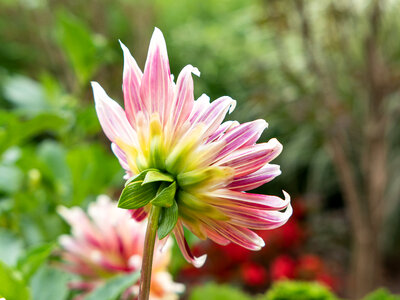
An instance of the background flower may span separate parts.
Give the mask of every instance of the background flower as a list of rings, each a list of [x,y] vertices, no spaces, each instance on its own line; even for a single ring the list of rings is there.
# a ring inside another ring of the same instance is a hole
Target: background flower
[[[105,282],[106,279],[118,274],[136,272],[140,271],[146,226],[146,222],[138,222],[132,219],[128,211],[119,208],[106,196],[99,196],[97,200],[89,205],[87,214],[79,207],[68,208],[64,207],[59,207],[59,213],[71,226],[71,235],[62,235],[59,240],[62,249],[61,256],[62,261],[61,268],[80,276],[80,280],[69,284],[71,288],[88,292]],[[153,268],[153,274],[151,284],[150,299],[178,299],[176,293],[184,291],[184,285],[172,282],[172,276],[167,272],[167,267],[170,260],[170,241],[166,240],[156,245]],[[138,295],[138,283],[126,291],[125,296],[128,300],[132,295]]]

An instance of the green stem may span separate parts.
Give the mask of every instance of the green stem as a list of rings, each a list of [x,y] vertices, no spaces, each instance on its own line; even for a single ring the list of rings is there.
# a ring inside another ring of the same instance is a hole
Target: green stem
[[[154,250],[155,243],[158,226],[159,216],[162,208],[157,206],[153,205],[152,206],[148,219],[142,259],[142,264],[140,284],[139,295],[138,300],[148,300],[149,298],[151,279],[152,266]]]

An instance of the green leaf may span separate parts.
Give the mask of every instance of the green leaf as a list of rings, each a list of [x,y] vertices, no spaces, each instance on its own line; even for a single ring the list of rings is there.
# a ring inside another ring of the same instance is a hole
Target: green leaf
[[[69,291],[68,286],[68,282],[73,278],[70,274],[60,270],[48,266],[44,266],[37,271],[32,278],[31,283],[31,287],[34,300],[63,300],[67,298]]]
[[[66,160],[71,173],[72,185],[73,188],[71,189],[72,195],[68,202],[64,202],[67,206],[82,205],[82,201],[86,200],[93,195],[105,193],[107,187],[119,186],[121,175],[121,168],[118,162],[105,151],[104,147],[97,144],[88,143],[76,146],[72,149],[68,149]]]
[[[37,146],[37,155],[46,166],[54,179],[64,183],[69,183],[71,179],[70,171],[66,161],[66,154],[67,152],[63,145],[54,141],[50,140],[45,140]]]
[[[38,246],[32,248],[28,251],[26,255],[19,259],[17,265],[18,270],[22,273],[26,281],[30,280],[29,279],[34,273],[43,263],[47,259],[54,247],[54,244],[47,244]]]
[[[135,181],[130,183],[126,186],[122,192],[118,203],[118,207],[126,209],[136,209],[144,206],[148,204],[156,195],[158,187],[154,184],[150,184],[142,185],[142,181]]]
[[[0,298],[2,297],[8,300],[28,300],[32,299],[29,290],[25,284],[23,280],[21,275],[15,270],[7,266],[2,262],[0,260]]]
[[[143,185],[148,183],[161,181],[168,182],[173,182],[174,180],[174,179],[171,175],[162,173],[158,171],[155,171],[152,170],[148,171],[143,182]]]
[[[64,51],[75,72],[80,84],[86,83],[93,75],[98,66],[99,61],[97,56],[101,47],[88,27],[82,20],[78,19],[75,15],[63,11],[57,14],[57,40],[61,47]]]
[[[20,188],[22,184],[23,178],[23,173],[18,167],[14,166],[8,166],[0,165],[0,192],[3,192],[7,194],[11,194],[17,192]]]
[[[21,76],[14,76],[7,79],[4,85],[4,95],[6,99],[12,103],[15,107],[20,109],[24,111],[33,112],[38,112],[43,111],[48,108],[43,91],[41,85],[37,82],[27,77]]]
[[[7,229],[0,228],[0,261],[4,261],[3,262],[10,266],[14,266],[23,249],[23,246],[22,241],[17,238],[14,234],[9,231],[5,230]]]
[[[20,145],[36,136],[46,133],[56,134],[64,128],[67,124],[68,118],[64,115],[48,112],[39,114],[29,119],[23,120],[16,116],[7,112],[0,111],[0,152],[1,152],[14,145]]]
[[[123,275],[114,277],[109,280],[103,285],[99,287],[89,294],[84,300],[116,300],[124,291],[135,283],[136,283],[140,276],[140,272],[136,272],[127,275]]]
[[[151,204],[158,206],[166,207],[170,207],[172,206],[174,202],[174,198],[176,190],[176,184],[174,181],[173,183],[166,187],[161,190],[151,202]]]
[[[158,231],[158,236],[160,240],[164,238],[172,231],[176,224],[178,219],[178,206],[175,200],[174,199],[172,207],[167,208],[163,208],[160,217]]]

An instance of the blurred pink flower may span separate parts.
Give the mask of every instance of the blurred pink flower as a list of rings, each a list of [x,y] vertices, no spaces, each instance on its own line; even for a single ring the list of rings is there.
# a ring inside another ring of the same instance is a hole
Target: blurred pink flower
[[[59,207],[59,213],[71,226],[71,235],[64,235],[60,237],[59,242],[62,248],[61,256],[62,260],[61,268],[80,276],[81,280],[70,284],[71,288],[88,292],[105,282],[106,279],[118,274],[140,271],[145,236],[146,222],[138,222],[131,217],[128,211],[120,208],[106,196],[99,196],[96,202],[90,204],[87,215],[80,207]],[[177,299],[176,293],[184,291],[184,285],[172,282],[172,276],[167,272],[167,267],[170,260],[170,240],[166,240],[156,244],[153,268],[153,274],[151,284],[150,299]],[[138,294],[138,283],[126,291],[125,295],[127,299]]]
[[[173,231],[179,246],[186,260],[199,268],[204,262],[205,256],[198,258],[193,256],[184,236],[184,226],[201,239],[209,238],[220,245],[226,245],[232,242],[251,250],[258,250],[265,245],[263,240],[250,229],[261,230],[272,229],[283,225],[292,214],[289,195],[284,191],[285,200],[275,196],[245,193],[270,181],[281,173],[279,165],[269,163],[281,153],[282,145],[274,138],[265,143],[255,144],[268,124],[261,119],[241,124],[235,121],[223,121],[227,113],[233,111],[237,102],[225,95],[210,103],[209,97],[203,94],[195,102],[193,92],[193,80],[191,74],[200,75],[198,69],[190,65],[183,68],[175,83],[171,74],[165,41],[161,31],[156,28],[151,40],[143,74],[126,46],[121,43],[124,55],[123,89],[125,110],[109,97],[97,82],[92,82],[97,114],[104,132],[112,143],[112,149],[129,178],[151,168],[159,170],[174,179],[176,186],[175,200],[178,207],[179,216]],[[134,211],[132,215],[139,220],[145,218],[152,204],[147,204]]]

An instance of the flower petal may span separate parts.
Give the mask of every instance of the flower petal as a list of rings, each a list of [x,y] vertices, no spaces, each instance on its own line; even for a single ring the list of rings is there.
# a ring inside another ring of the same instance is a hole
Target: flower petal
[[[200,257],[195,257],[191,252],[190,248],[185,239],[184,234],[183,228],[180,220],[179,219],[174,229],[174,234],[178,245],[185,259],[190,263],[197,268],[200,268],[204,264],[207,257],[207,255],[203,255]]]
[[[207,141],[207,143],[209,143],[218,140],[224,133],[230,129],[239,125],[240,124],[236,121],[226,121],[219,126],[218,129],[213,132],[209,137]]]
[[[260,250],[265,244],[261,237],[260,237],[255,233],[249,229],[227,223],[227,222],[209,219],[204,220],[208,227],[232,242],[237,244],[249,250]]]
[[[155,28],[153,35],[151,39],[143,76],[140,89],[140,95],[142,100],[146,105],[147,111],[150,115],[153,113],[158,113],[163,124],[165,124],[166,119],[171,108],[171,102],[173,98],[173,89],[174,87],[170,75],[170,70],[166,45],[162,32],[157,28]]]
[[[206,94],[202,94],[194,103],[194,104],[190,117],[189,116],[190,123],[194,123],[203,113],[208,107],[210,104],[210,99]]]
[[[240,148],[252,145],[258,140],[261,135],[263,131],[268,125],[264,120],[261,119],[242,124],[230,130],[220,139],[225,142],[225,146],[216,157],[216,161],[217,161],[232,153],[234,151]]]
[[[127,158],[124,152],[119,146],[114,143],[112,143],[111,146],[111,148],[114,154],[117,158],[120,164],[124,170],[129,171],[130,171],[129,165],[127,159]]]
[[[275,158],[281,153],[282,149],[282,145],[274,138],[269,141],[265,143],[258,144],[243,148],[238,149],[217,162],[216,165],[227,166],[235,169],[235,178],[241,177],[247,175],[256,171]]]
[[[276,196],[257,194],[235,191],[227,189],[220,189],[207,194],[203,194],[207,197],[201,198],[205,201],[217,207],[234,207],[239,208],[243,207],[259,209],[266,210],[282,210],[286,208],[290,203],[290,195],[284,191],[283,191],[285,198],[284,200]]]
[[[293,210],[290,204],[289,204],[284,212],[278,211],[272,211],[249,208],[242,207],[239,209],[232,207],[225,207],[219,209],[225,214],[230,217],[229,223],[247,228],[259,230],[268,230],[276,228],[281,226],[286,223],[292,214]]]
[[[227,96],[225,96],[217,99],[209,104],[208,103],[202,113],[197,116],[197,118],[192,121],[192,128],[198,124],[204,124],[204,130],[203,137],[207,137],[216,131],[221,124],[226,115],[228,111],[231,113],[236,105],[236,101],[231,98]]]
[[[220,245],[226,246],[227,245],[232,242],[230,240],[225,238],[221,235],[216,232],[211,228],[210,228],[206,225],[203,226],[208,238],[209,238],[216,243]]]
[[[99,234],[96,228],[93,227],[89,219],[80,207],[67,208],[63,206],[59,206],[57,209],[58,214],[73,228],[73,234],[75,237],[80,239],[85,238],[91,242],[97,245],[99,242]],[[68,238],[66,236],[66,240],[69,242]]]
[[[104,132],[111,142],[118,144],[119,141],[135,147],[137,146],[137,137],[136,133],[128,121],[125,114],[124,110],[113,100],[109,97],[100,85],[96,82],[91,82],[96,106],[96,110],[99,120]]]
[[[279,165],[271,164],[267,164],[257,171],[251,174],[234,179],[232,183],[230,183],[227,187],[232,190],[243,191],[251,190],[256,188],[270,181],[281,174],[280,167]]]
[[[171,122],[175,128],[180,128],[181,124],[187,120],[192,110],[194,102],[193,87],[193,82],[192,73],[200,77],[200,73],[197,68],[196,68],[191,65],[186,65],[183,69],[179,75],[177,80],[175,96],[172,105],[172,109],[170,117]]]
[[[131,125],[135,128],[136,124],[135,117],[139,111],[145,112],[145,104],[142,100],[140,96],[140,85],[143,75],[135,60],[132,56],[128,48],[120,41],[120,44],[123,51],[124,57],[123,85],[124,103],[126,115]]]
[[[138,222],[140,222],[144,220],[147,216],[148,214],[144,208],[142,206],[141,208],[130,210],[131,216],[134,219]]]

